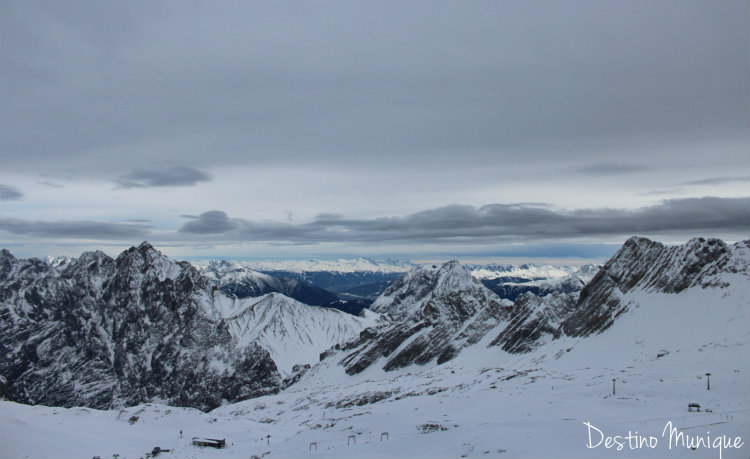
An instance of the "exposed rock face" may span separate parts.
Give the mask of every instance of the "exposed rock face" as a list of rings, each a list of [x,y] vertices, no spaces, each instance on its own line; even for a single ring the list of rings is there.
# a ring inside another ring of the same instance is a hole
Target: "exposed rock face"
[[[647,292],[677,293],[689,287],[726,287],[721,274],[729,272],[749,274],[750,241],[742,241],[730,246],[718,239],[695,238],[680,246],[667,246],[644,238],[632,237],[622,247],[601,269],[588,285],[581,291],[575,310],[561,325],[561,331],[570,336],[584,336],[601,331],[609,327],[619,315],[626,311],[627,307],[620,299],[621,294],[637,288]]]
[[[0,255],[0,373],[7,381],[8,397],[23,403],[109,408],[158,400],[177,406],[189,406],[207,410],[218,406],[224,401],[236,401],[277,391],[282,380],[268,353],[254,343],[240,349],[213,304],[215,293],[210,283],[186,262],[174,263],[146,243],[123,252],[115,261],[101,252],[89,252],[57,269],[37,259],[17,260],[4,249]]]
[[[414,364],[424,364],[436,359],[440,363],[451,359],[465,346],[476,343],[490,329],[494,327],[507,316],[507,307],[511,302],[505,303],[471,276],[470,272],[457,262],[453,261],[438,267],[418,267],[407,273],[395,282],[386,292],[373,303],[372,310],[391,317],[394,322],[376,330],[368,329],[361,334],[359,339],[343,347],[347,354],[342,361],[348,374],[359,373],[383,357],[387,359],[383,367],[386,371]]]
[[[499,346],[504,350],[511,353],[518,353],[527,352],[553,339],[559,338],[561,334],[559,329],[560,323],[570,315],[576,309],[576,294],[555,293],[542,297],[527,293],[518,296],[511,311],[509,324],[505,327],[499,335],[490,342],[490,346]]]

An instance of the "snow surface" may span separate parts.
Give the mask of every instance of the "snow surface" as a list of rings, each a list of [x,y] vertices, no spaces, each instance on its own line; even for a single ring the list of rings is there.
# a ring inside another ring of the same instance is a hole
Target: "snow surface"
[[[513,355],[480,341],[443,365],[413,366],[386,373],[377,364],[354,376],[348,376],[338,362],[344,353],[335,354],[309,370],[301,381],[278,394],[223,406],[209,413],[148,403],[118,411],[101,411],[79,408],[65,409],[0,402],[0,457],[112,457],[142,457],[156,446],[172,449],[162,457],[493,457],[750,457],[750,364],[747,351],[750,340],[750,285],[747,276],[723,273],[728,288],[692,287],[674,295],[631,290],[621,298],[631,306],[607,331],[587,338],[561,338],[527,354]],[[668,423],[690,437],[741,437],[742,447],[718,449],[703,446],[695,450],[669,442],[669,432],[661,436]],[[589,449],[586,422],[624,443],[622,451],[602,445]],[[191,437],[226,438],[228,448],[221,450],[191,446]],[[632,448],[623,437],[630,433],[657,439],[655,447]],[[688,412],[686,404],[695,402],[713,412]],[[711,373],[711,391],[706,390],[706,371]],[[612,395],[612,378],[616,378],[616,395]],[[139,416],[136,423],[127,422],[133,416]]]
[[[238,340],[238,347],[244,347],[255,341],[268,351],[282,375],[291,374],[294,364],[314,364],[318,362],[320,354],[334,345],[348,341],[358,336],[365,328],[377,325],[379,316],[374,311],[361,318],[335,309],[307,305],[278,293],[271,293],[257,298],[250,298],[243,309],[227,318],[230,333]]]

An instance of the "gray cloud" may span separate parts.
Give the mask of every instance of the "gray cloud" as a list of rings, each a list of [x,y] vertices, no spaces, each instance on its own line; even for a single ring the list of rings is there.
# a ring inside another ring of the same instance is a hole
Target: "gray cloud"
[[[736,177],[715,177],[704,179],[685,181],[673,185],[669,185],[665,188],[658,189],[638,194],[644,196],[675,195],[684,192],[684,187],[695,186],[714,186],[732,183],[745,183],[750,185],[750,177],[734,176]]]
[[[343,214],[337,213],[321,213],[321,214],[316,215],[315,220],[339,220],[344,218]]]
[[[144,0],[121,2],[4,0],[0,4],[2,38],[0,182],[19,185],[30,205],[15,216],[37,223],[56,219],[46,212],[83,222],[152,218],[152,236],[199,243],[218,241],[265,241],[269,244],[307,244],[331,241],[373,241],[376,251],[382,241],[485,241],[564,237],[633,232],[654,223],[643,220],[646,210],[605,212],[604,205],[632,208],[651,202],[638,194],[684,182],[728,178],[747,172],[750,75],[750,3],[743,1],[676,0],[615,2],[572,0],[568,2],[458,2],[435,0],[428,4],[394,1],[354,4],[345,0],[290,5],[282,2],[234,2],[223,9],[199,0],[183,0],[179,6]],[[701,195],[737,196],[737,182],[718,180],[685,185],[664,197],[690,196],[692,186],[703,186]],[[449,202],[482,202],[542,201],[552,205],[530,204],[435,208]],[[173,215],[217,208],[230,213],[200,214],[176,224],[162,214],[173,208]],[[102,190],[102,177],[122,188],[140,188],[143,193]],[[557,208],[595,207],[591,214]],[[363,209],[383,218],[358,219]],[[650,218],[668,228],[666,219],[653,214]],[[228,196],[252,196],[226,204]],[[284,222],[286,209],[299,212]]]
[[[729,183],[744,182],[750,185],[750,177],[746,176],[738,176],[734,177],[715,177],[706,179],[686,181],[680,183],[676,186],[684,186],[707,185],[719,185]]]
[[[183,215],[183,218],[189,218],[192,220],[187,222],[178,230],[183,233],[198,234],[219,234],[228,232],[237,228],[239,224],[229,218],[225,212],[216,210],[212,210],[203,213],[198,216]]]
[[[61,189],[65,186],[54,182],[48,181],[41,181],[37,183],[48,187]]]
[[[144,224],[111,223],[81,220],[77,221],[36,221],[13,218],[0,217],[0,230],[19,235],[26,235],[50,238],[95,239],[109,240],[114,239],[121,240],[142,239],[149,235],[152,226]]]
[[[20,199],[23,195],[23,193],[19,191],[16,187],[2,184],[0,184],[0,201],[5,201],[16,200]]]
[[[738,139],[747,144],[750,55],[747,2],[662,1],[605,3],[595,0],[580,0],[570,3],[489,2],[483,3],[430,2],[430,8],[411,2],[359,5],[355,8],[347,1],[294,7],[269,1],[259,5],[239,2],[223,9],[198,1],[180,2],[180,9],[147,1],[95,4],[88,2],[3,2],[0,27],[3,31],[4,66],[0,81],[3,98],[0,121],[6,128],[0,142],[7,170],[58,170],[60,157],[77,173],[94,175],[178,156],[200,168],[267,163],[335,161],[336,165],[362,166],[377,163],[426,166],[427,159],[439,165],[459,153],[465,162],[489,160],[501,154],[506,161],[559,158],[561,144],[570,163],[585,165],[597,157],[580,144],[597,138],[596,148],[605,153],[615,146],[691,140]],[[661,154],[677,162],[686,155],[677,148],[665,148]],[[746,149],[722,155],[724,159],[744,160]]]
[[[119,176],[116,181],[122,188],[147,187],[193,186],[201,182],[210,181],[211,177],[208,173],[188,166],[178,166],[168,167],[161,166],[159,167],[147,169],[143,168],[138,168],[127,174]]]
[[[575,169],[579,172],[588,175],[599,175],[603,176],[612,175],[619,175],[630,174],[645,171],[650,169],[649,167],[642,165],[629,164],[619,163],[621,164],[613,163],[601,163],[592,165],[582,166]]]
[[[320,215],[312,223],[296,224],[281,222],[258,222],[240,219],[230,219],[224,212],[214,211],[204,213],[197,220],[186,223],[181,232],[197,234],[220,234],[228,241],[254,241],[317,244],[327,242],[392,243],[482,243],[545,240],[571,238],[592,238],[604,236],[685,232],[746,232],[750,225],[750,198],[727,198],[703,197],[666,200],[657,205],[634,210],[612,209],[581,209],[569,211],[526,204],[490,204],[478,208],[466,205],[453,205],[427,210],[404,216],[391,216],[368,219],[346,219],[337,215]]]

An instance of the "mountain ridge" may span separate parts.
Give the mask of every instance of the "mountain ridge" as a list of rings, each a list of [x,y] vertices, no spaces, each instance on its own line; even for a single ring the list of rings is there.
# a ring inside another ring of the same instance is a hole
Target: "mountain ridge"
[[[277,293],[245,300],[225,296],[212,281],[188,263],[172,261],[146,242],[123,252],[114,259],[97,250],[56,265],[37,259],[17,259],[6,249],[0,250],[0,349],[5,357],[0,363],[3,391],[17,401],[67,406],[117,407],[158,399],[177,405],[210,409],[224,403],[276,392],[286,385],[271,353],[313,319],[277,318],[276,312],[295,309],[302,316],[315,310]],[[330,310],[318,325],[319,339],[300,363],[313,364],[315,359],[335,358],[350,376],[372,367],[390,371],[415,365],[444,364],[474,345],[500,349],[509,354],[524,354],[561,338],[583,338],[603,333],[623,314],[636,305],[622,296],[631,292],[674,294],[690,288],[721,289],[750,275],[750,241],[728,244],[716,239],[695,238],[682,245],[669,246],[643,238],[633,237],[599,270],[579,293],[554,292],[542,297],[525,292],[513,302],[501,299],[472,275],[470,268],[453,261],[440,265],[419,266],[402,275],[373,303],[371,317],[347,317],[337,338],[332,330],[320,331],[343,316]],[[259,333],[242,334],[260,320],[253,309],[264,309],[275,325],[261,328],[275,338],[262,347]],[[297,339],[295,346],[277,352],[287,355],[314,341]],[[294,373],[294,361],[283,362],[285,374]]]

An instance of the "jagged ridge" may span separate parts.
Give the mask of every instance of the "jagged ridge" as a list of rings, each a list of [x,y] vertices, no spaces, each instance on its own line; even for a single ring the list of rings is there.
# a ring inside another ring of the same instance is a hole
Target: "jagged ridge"
[[[24,403],[105,408],[162,400],[176,406],[191,406],[206,410],[219,406],[224,400],[235,401],[276,391],[281,385],[280,375],[268,352],[254,344],[238,349],[225,322],[213,306],[214,291],[209,282],[186,262],[176,263],[166,258],[146,242],[124,252],[115,260],[100,252],[89,252],[57,269],[37,259],[17,260],[6,250],[0,252],[0,350],[0,373],[7,381],[7,392],[11,398]]]

